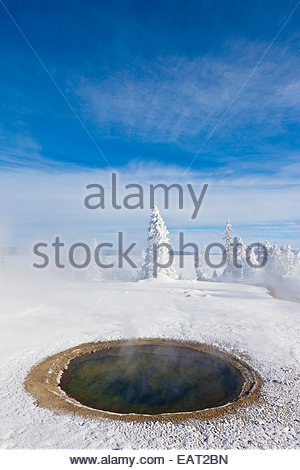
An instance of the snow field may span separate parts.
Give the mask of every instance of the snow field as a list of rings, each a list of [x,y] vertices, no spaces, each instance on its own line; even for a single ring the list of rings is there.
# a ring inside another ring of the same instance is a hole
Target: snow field
[[[131,448],[166,449],[257,448],[261,449],[280,448],[294,448],[299,446],[299,361],[300,357],[299,338],[299,304],[275,299],[269,296],[264,288],[239,284],[170,280],[165,278],[144,280],[137,283],[121,282],[89,282],[81,281],[70,283],[54,282],[1,282],[1,320],[0,413],[1,419],[0,444],[2,448],[105,448],[112,449]],[[260,374],[264,380],[262,401],[221,418],[205,421],[191,420],[180,424],[162,423],[128,423],[106,420],[88,420],[69,415],[60,415],[34,405],[33,399],[24,392],[23,381],[30,367],[47,356],[84,342],[136,337],[162,337],[213,343],[247,355],[249,362]]]

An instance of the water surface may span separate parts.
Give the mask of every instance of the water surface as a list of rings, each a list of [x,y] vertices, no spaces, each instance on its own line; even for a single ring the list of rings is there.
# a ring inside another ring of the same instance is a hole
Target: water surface
[[[132,345],[120,347],[114,347],[83,355],[71,361],[68,368],[62,376],[60,386],[67,394],[86,406],[101,410],[122,413],[155,414],[170,412],[187,412],[220,406],[237,399],[242,387],[243,381],[242,374],[230,362],[210,354],[185,347],[166,345]]]

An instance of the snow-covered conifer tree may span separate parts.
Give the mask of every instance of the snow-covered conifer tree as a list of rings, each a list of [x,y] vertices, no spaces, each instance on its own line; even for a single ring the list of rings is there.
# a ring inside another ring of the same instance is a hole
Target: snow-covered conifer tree
[[[237,278],[242,279],[243,279],[247,277],[247,269],[248,265],[246,263],[246,248],[241,238],[240,237],[238,241],[239,247],[238,245],[236,258],[237,264],[242,267],[240,268],[234,267],[234,272]]]
[[[289,244],[281,249],[283,261],[284,273],[282,274],[289,275],[295,272],[295,256],[291,248],[290,244]]]
[[[297,250],[294,257],[294,272],[296,273],[300,273],[300,250]]]
[[[154,277],[155,268],[154,263],[154,256],[155,246],[157,249],[157,264],[165,265],[168,264],[169,258],[169,250],[167,246],[158,246],[164,243],[170,245],[169,233],[157,207],[153,207],[148,232],[148,246],[146,252],[145,261],[142,268],[142,278],[144,279]],[[157,266],[157,275],[164,275],[174,279],[178,278],[177,272],[172,264],[171,266],[164,268]]]
[[[292,249],[290,245],[285,246],[281,247],[275,244],[271,245],[267,240],[265,246],[268,252],[268,259],[266,264],[264,268],[265,273],[272,278],[279,278],[283,276],[293,275],[299,271],[300,265],[300,251],[296,252]]]
[[[268,256],[266,265],[264,267],[264,272],[268,272],[270,271],[271,257],[271,253],[273,248],[272,247],[271,243],[267,240],[266,239],[264,245],[267,251],[267,256]],[[259,260],[261,255],[259,253],[258,258]]]
[[[195,255],[195,261],[194,266],[195,264],[196,279],[199,281],[204,281],[211,280],[213,276],[213,271],[207,264],[205,260],[205,253],[206,247],[204,246],[201,252],[200,251],[196,257]]]
[[[230,223],[229,218],[227,218],[227,220],[225,228],[224,235],[223,239],[225,240],[225,247],[227,256],[225,270],[224,268],[223,276],[228,277],[233,277],[234,275],[233,262],[232,264],[233,259],[232,252],[232,245],[231,247],[232,241],[232,227]]]
[[[134,274],[132,278],[134,282],[142,279],[144,278],[144,267],[146,256],[146,251],[144,250],[142,250],[139,258],[137,263],[137,267],[136,274]]]
[[[262,264],[261,263],[263,260],[264,256],[264,252],[261,246],[261,243],[259,238],[258,241],[258,245],[255,252],[256,254],[258,264]]]
[[[266,242],[266,246],[268,251],[268,261],[266,265],[266,272],[272,277],[279,277],[283,275],[284,273],[284,266],[282,252],[280,248],[275,244],[271,245],[270,243]]]
[[[251,267],[254,266],[259,266],[259,265],[263,258],[263,253],[260,247],[256,251],[253,247],[249,253],[249,262],[252,264],[248,264],[248,262],[246,262],[244,272],[244,277],[252,277],[258,274],[259,270],[255,267]]]

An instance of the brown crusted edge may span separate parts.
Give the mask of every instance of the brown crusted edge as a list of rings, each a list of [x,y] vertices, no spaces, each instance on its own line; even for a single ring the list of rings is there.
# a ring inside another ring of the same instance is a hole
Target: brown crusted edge
[[[260,391],[262,380],[257,372],[235,353],[229,353],[209,344],[158,338],[141,338],[133,340],[118,340],[103,342],[81,344],[47,358],[32,368],[26,378],[24,383],[26,391],[33,396],[37,405],[57,412],[67,413],[93,419],[106,418],[130,422],[135,421],[143,422],[162,421],[170,421],[174,423],[189,419],[208,419],[220,417],[229,412],[235,412],[240,406],[249,406],[260,399]],[[60,378],[63,372],[67,368],[70,361],[78,356],[114,347],[136,345],[147,345],[154,344],[159,345],[166,344],[181,347],[186,347],[204,352],[208,352],[228,361],[241,372],[244,378],[244,385],[240,394],[236,401],[219,407],[199,411],[157,414],[158,415],[130,414],[120,414],[93,409],[83,405],[67,395],[59,386]]]

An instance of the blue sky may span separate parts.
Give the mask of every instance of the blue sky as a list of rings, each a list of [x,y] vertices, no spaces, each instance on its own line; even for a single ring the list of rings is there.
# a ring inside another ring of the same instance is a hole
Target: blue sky
[[[39,56],[112,166],[120,168],[132,161],[172,164],[187,168],[217,123],[217,128],[193,164],[193,168],[239,175],[254,173],[270,174],[299,161],[300,130],[299,121],[300,93],[300,35],[299,31],[300,7],[293,15],[256,71],[219,124],[219,120],[295,6],[295,1],[172,1],[147,2],[131,1],[93,1],[51,2],[6,0],[5,4]],[[0,11],[1,57],[0,87],[1,91],[1,163],[4,167],[12,164],[36,167],[55,163],[104,168],[107,164],[1,5]]]
[[[215,217],[206,217],[206,228],[219,230],[228,215],[234,218],[233,223],[246,235],[257,237],[260,229],[267,238],[299,241],[300,235],[296,197],[299,193],[300,160],[299,156],[300,136],[300,4],[289,18],[298,1],[292,0],[243,2],[239,0],[129,1],[74,0],[49,2],[4,0],[5,5],[49,72],[50,77],[0,2],[0,172],[5,183],[7,172],[30,175],[10,180],[21,186],[25,206],[32,200],[32,187],[41,179],[37,172],[44,175],[58,173],[68,182],[68,174],[83,173],[87,185],[96,178],[85,173],[100,171],[103,178],[108,178],[112,167],[128,177],[125,184],[157,174],[164,175],[174,173],[177,182],[188,169],[187,177],[211,184],[207,198]],[[19,234],[36,225],[42,210],[26,212],[17,193],[13,204],[1,204],[1,217]],[[172,229],[177,230],[184,225],[180,213],[177,219],[170,217]],[[80,204],[83,186],[80,182],[77,200],[74,193],[74,204]],[[23,224],[10,221],[23,215]],[[232,187],[236,191],[228,200],[226,195]],[[72,175],[69,184],[79,184]],[[52,225],[43,218],[41,226]],[[54,195],[47,189],[50,199]]]

